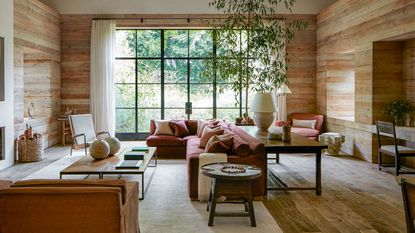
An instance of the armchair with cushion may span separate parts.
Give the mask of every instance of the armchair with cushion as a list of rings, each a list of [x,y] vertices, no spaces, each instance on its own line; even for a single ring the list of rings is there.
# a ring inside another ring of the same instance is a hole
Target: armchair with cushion
[[[276,124],[277,126],[290,125],[292,126],[291,131],[291,132],[308,138],[313,140],[317,140],[319,134],[320,135],[321,134],[324,118],[324,116],[320,114],[308,113],[293,113],[288,116],[288,121],[277,121]],[[300,126],[293,124],[295,120],[305,121],[315,121],[314,125],[307,126],[307,124],[301,125]]]
[[[138,218],[138,184],[135,182],[128,182],[122,180],[29,180],[27,181],[19,181],[9,186],[11,182],[0,182],[6,185],[0,191],[0,232],[4,233],[19,232],[44,233],[52,233],[56,232],[65,233],[81,232],[96,233],[106,232],[111,233],[139,233]]]

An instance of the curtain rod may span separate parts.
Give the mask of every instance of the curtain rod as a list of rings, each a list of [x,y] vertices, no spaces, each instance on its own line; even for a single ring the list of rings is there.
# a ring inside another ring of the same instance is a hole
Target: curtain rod
[[[146,20],[150,19],[153,20],[162,19],[166,20],[177,19],[187,19],[188,23],[191,20],[197,19],[201,20],[206,19],[206,20],[213,19],[226,19],[226,17],[221,18],[217,17],[210,17],[200,18],[182,17],[166,17],[156,18],[138,17],[131,17],[126,18],[120,17],[112,17],[108,18],[94,18],[91,20],[141,20],[142,23],[146,18]],[[279,17],[275,18],[269,17],[273,19],[283,20],[284,18]]]

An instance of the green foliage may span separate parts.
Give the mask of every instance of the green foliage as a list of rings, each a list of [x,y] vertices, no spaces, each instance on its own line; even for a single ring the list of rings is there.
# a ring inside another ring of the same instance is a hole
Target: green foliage
[[[286,26],[284,21],[275,17],[277,10],[283,7],[291,11],[295,0],[211,0],[208,5],[230,15],[218,26],[214,26],[216,30],[213,31],[215,44],[218,46],[218,58],[210,62],[214,65],[207,65],[206,68],[212,67],[220,74],[222,79],[233,84],[232,88],[234,91],[244,89],[245,91],[245,111],[248,112],[248,93],[252,89],[258,92],[269,92],[282,84],[287,84],[286,72],[287,68],[285,58],[284,50],[286,42],[294,38],[294,30],[305,30],[307,26],[306,22],[299,20],[295,20]]]
[[[396,126],[397,125],[404,125],[406,114],[412,113],[415,109],[413,105],[413,100],[410,100],[402,98],[398,98],[388,103],[383,106],[383,110],[384,114],[394,117]]]

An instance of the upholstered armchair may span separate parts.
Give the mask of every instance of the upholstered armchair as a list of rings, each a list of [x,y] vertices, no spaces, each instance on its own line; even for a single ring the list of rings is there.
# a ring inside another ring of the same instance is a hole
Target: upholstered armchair
[[[306,113],[293,113],[288,116],[288,120],[286,121],[277,121],[276,124],[277,126],[290,125],[292,126],[291,131],[291,132],[308,138],[313,140],[317,140],[319,134],[320,135],[321,134],[324,118],[324,116],[320,114]],[[307,126],[307,124],[296,124],[298,121],[295,120],[299,120],[314,121],[316,122],[312,125]]]

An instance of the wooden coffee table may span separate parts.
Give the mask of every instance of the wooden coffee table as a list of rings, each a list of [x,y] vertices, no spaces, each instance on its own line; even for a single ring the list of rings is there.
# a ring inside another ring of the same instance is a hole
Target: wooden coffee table
[[[103,179],[104,175],[141,175],[141,195],[140,200],[143,200],[151,182],[155,172],[155,168],[153,171],[146,186],[144,180],[145,173],[148,167],[157,167],[157,155],[155,154],[156,148],[154,147],[149,147],[149,152],[146,153],[144,157],[143,162],[138,169],[117,169],[115,168],[123,158],[125,153],[130,151],[132,147],[121,148],[120,152],[115,155],[102,160],[96,160],[88,155],[77,161],[71,165],[60,172],[60,179],[62,179],[64,175],[98,175],[99,179]],[[154,165],[150,165],[150,161],[154,160]]]
[[[271,170],[266,169],[266,172],[270,172],[270,174],[279,183],[280,187],[268,187],[265,181],[265,194],[269,190],[315,190],[316,195],[321,195],[321,151],[328,148],[328,146],[316,141],[307,138],[297,134],[291,133],[291,142],[284,142],[281,140],[274,140],[268,139],[268,131],[259,131],[257,127],[253,126],[240,126],[240,128],[244,130],[252,136],[264,144],[265,150],[265,154],[264,159],[266,160],[265,163],[268,167],[267,158],[267,154],[271,153],[275,153],[277,157],[275,162],[279,163],[279,153],[285,153],[293,155],[300,153],[306,153],[315,154],[316,163],[315,172],[315,187],[295,187],[289,186],[284,182]]]
[[[207,210],[210,211],[209,216],[208,226],[213,226],[214,216],[225,217],[250,217],[252,227],[256,227],[256,223],[253,204],[253,197],[251,189],[251,180],[255,179],[261,176],[261,170],[259,167],[255,166],[240,164],[216,163],[204,165],[202,168],[202,174],[212,178],[213,180],[208,203]],[[245,208],[245,212],[233,213],[217,213],[216,210],[217,199],[221,196],[226,196],[227,200],[224,203],[232,201],[231,203],[235,203],[234,200],[243,200],[236,203],[244,204]],[[226,173],[221,170],[225,165],[242,168],[245,170],[240,173]]]

